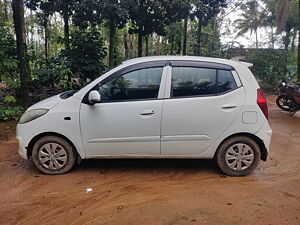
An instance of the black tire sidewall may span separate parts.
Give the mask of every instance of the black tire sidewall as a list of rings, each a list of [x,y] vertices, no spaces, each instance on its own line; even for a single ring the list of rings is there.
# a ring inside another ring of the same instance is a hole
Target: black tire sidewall
[[[285,98],[283,97],[285,96],[278,96],[276,100],[276,103],[279,108],[283,110],[288,112],[289,110],[290,112],[290,108],[291,107],[287,106],[289,108],[285,108],[281,105],[280,104],[280,100]]]
[[[256,169],[260,162],[261,154],[260,149],[257,143],[252,139],[247,137],[241,137],[234,137],[226,141],[219,147],[216,157],[217,163],[222,172],[230,176],[245,176],[250,174]],[[227,164],[225,160],[225,155],[228,149],[232,146],[238,143],[243,143],[249,145],[252,149],[254,153],[254,160],[250,167],[246,168],[248,169],[238,171],[236,170],[231,169]]]
[[[54,136],[45,136],[38,140],[33,147],[32,154],[32,158],[35,165],[42,173],[47,174],[53,175],[62,174],[66,173],[72,169],[75,164],[76,160],[76,155],[74,152],[72,145],[62,138]],[[44,145],[51,142],[59,144],[60,145],[64,148],[67,154],[67,161],[65,165],[61,168],[57,170],[50,170],[44,167],[40,162],[38,158],[38,153],[40,148]]]

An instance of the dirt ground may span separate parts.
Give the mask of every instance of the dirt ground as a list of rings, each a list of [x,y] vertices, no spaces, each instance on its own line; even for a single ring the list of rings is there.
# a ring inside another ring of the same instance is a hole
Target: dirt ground
[[[212,160],[84,160],[80,166],[68,174],[56,176],[43,175],[36,170],[31,161],[26,161],[17,156],[17,143],[13,136],[15,122],[1,124],[0,134],[2,139],[0,146],[0,224],[134,224],[138,225],[147,224],[159,225],[186,224],[204,224],[221,225],[247,224],[266,225],[300,224],[300,111],[293,116],[278,109],[275,104],[275,96],[271,96],[269,100],[271,126],[273,130],[273,137],[271,145],[271,154],[267,163],[262,163],[252,176],[234,178],[221,175]],[[87,193],[87,187],[93,190]]]

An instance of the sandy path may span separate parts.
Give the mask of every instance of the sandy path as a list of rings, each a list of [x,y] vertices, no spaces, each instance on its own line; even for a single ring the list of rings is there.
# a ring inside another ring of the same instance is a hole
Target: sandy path
[[[164,224],[220,224],[224,225],[243,224],[279,224],[300,224],[300,112],[293,116],[280,110],[274,105],[275,97],[269,97],[270,107],[270,122],[274,133],[271,145],[271,156],[267,163],[262,163],[252,176],[237,178],[222,176],[212,160],[92,160],[84,161],[79,167],[68,174],[59,176],[48,176],[40,174],[33,166],[31,161],[23,161],[17,154],[17,145],[15,139],[0,142],[0,224],[144,224],[151,224],[155,225]],[[92,192],[86,193],[85,188],[93,188]]]

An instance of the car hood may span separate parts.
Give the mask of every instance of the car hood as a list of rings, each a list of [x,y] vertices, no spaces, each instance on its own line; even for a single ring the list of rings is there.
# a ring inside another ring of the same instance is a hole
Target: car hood
[[[31,106],[27,109],[27,111],[35,109],[50,109],[57,105],[59,103],[63,101],[63,99],[59,96],[62,94],[58,94],[58,95],[53,96],[43,100]]]

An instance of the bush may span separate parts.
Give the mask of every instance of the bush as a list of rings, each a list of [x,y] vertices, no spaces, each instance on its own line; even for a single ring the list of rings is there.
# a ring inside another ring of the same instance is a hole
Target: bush
[[[47,63],[40,63],[39,67],[33,70],[33,74],[36,79],[34,79],[34,84],[39,86],[46,87],[52,87],[56,84],[58,84],[62,81],[66,81],[71,75],[71,70],[67,67],[66,58],[60,57],[53,57],[48,60]]]
[[[276,89],[280,80],[287,79],[293,79],[293,77],[296,77],[296,63],[293,61],[290,53],[286,54],[283,50],[279,50],[270,49],[266,50],[259,50],[254,54],[247,57],[246,61],[253,63],[253,68],[251,69],[255,76],[261,80],[261,86],[267,89],[272,89],[272,90]]]
[[[64,55],[67,56],[68,65],[72,72],[75,76],[85,80],[88,78],[90,79],[94,79],[99,76],[105,71],[106,67],[103,61],[106,55],[106,49],[104,46],[103,40],[99,31],[94,28],[90,28],[86,29],[78,29],[74,31],[71,35],[70,44],[70,49],[64,51]]]
[[[11,32],[8,23],[4,23],[0,21],[0,80],[3,80],[9,85],[14,83],[18,77],[17,69],[18,67],[18,62],[16,52],[16,46],[15,42],[14,37]]]
[[[15,106],[16,100],[14,96],[5,96],[3,99],[3,104],[1,100],[0,107],[0,121],[16,120],[21,116],[24,111],[24,108],[20,106]]]

